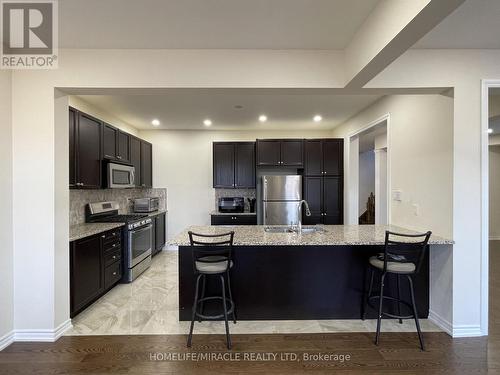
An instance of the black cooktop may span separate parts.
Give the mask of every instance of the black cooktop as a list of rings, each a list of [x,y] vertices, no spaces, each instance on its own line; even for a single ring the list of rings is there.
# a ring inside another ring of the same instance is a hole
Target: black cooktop
[[[128,214],[126,215],[116,215],[97,218],[92,220],[94,222],[120,222],[127,223],[139,220],[148,217],[148,215],[146,214]]]

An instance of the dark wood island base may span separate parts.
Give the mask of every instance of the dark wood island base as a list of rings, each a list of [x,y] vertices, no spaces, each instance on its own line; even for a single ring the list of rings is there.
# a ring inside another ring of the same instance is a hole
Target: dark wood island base
[[[231,282],[238,320],[302,320],[337,319],[360,319],[362,315],[364,286],[368,287],[368,257],[384,251],[382,245],[312,245],[300,246],[264,245],[262,246],[235,246],[233,254],[234,266],[231,272]],[[190,246],[179,246],[179,319],[183,321],[190,320],[195,287],[191,250]],[[420,272],[415,279],[415,287],[419,318],[427,318],[429,311],[429,251]],[[386,295],[398,296],[395,276],[391,276],[386,279],[385,287]],[[207,280],[207,295],[220,295],[220,285],[218,280]],[[404,300],[410,301],[409,289],[406,279],[401,278],[401,295]],[[368,307],[366,314],[366,318],[376,318],[376,312]],[[395,312],[396,307],[387,302],[383,305],[390,311]],[[220,306],[207,306],[206,311],[220,309]],[[375,286],[377,291],[379,278],[375,277]]]

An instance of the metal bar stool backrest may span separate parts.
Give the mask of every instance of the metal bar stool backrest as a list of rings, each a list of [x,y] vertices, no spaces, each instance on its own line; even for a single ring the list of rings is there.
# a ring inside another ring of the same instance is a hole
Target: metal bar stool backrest
[[[420,234],[406,234],[386,231],[385,238],[384,259],[384,265],[383,272],[387,271],[387,262],[412,263],[415,265],[415,269],[413,273],[418,273],[423,263],[429,239],[432,233],[431,231]]]
[[[214,235],[195,233],[189,230],[188,234],[192,251],[193,265],[195,272],[198,272],[196,265],[197,262],[209,264],[214,263],[226,262],[226,271],[230,268],[231,262],[234,235],[234,231],[220,234],[212,234]]]

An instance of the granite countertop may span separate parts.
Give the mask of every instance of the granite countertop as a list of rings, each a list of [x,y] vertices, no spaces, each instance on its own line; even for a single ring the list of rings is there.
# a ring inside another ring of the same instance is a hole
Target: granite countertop
[[[124,223],[81,223],[83,224],[78,224],[70,226],[69,233],[69,241],[71,242],[80,239],[111,230],[117,228],[124,226]]]
[[[269,233],[264,231],[265,226],[261,225],[254,226],[192,226],[188,228],[175,237],[169,244],[176,246],[189,246],[189,241],[187,232],[190,230],[194,232],[209,234],[225,233],[231,230],[235,232],[234,241],[234,246],[278,246],[282,245],[291,246],[302,246],[306,245],[315,246],[356,245],[383,245],[385,240],[385,231],[388,230],[401,233],[414,234],[418,232],[396,226],[388,225],[319,225],[325,231],[305,234],[289,233]],[[442,245],[453,244],[452,240],[446,239],[433,234],[428,243],[432,245]]]
[[[226,215],[230,216],[245,215],[256,215],[256,212],[250,212],[246,211],[241,213],[220,212],[215,210],[211,212],[210,215],[220,215],[224,216]]]
[[[83,223],[70,226],[69,235],[69,241],[71,242],[83,238],[87,237],[110,230],[121,227],[125,225],[125,223]],[[161,210],[149,213],[148,212],[148,217],[153,217],[167,212],[167,210]]]

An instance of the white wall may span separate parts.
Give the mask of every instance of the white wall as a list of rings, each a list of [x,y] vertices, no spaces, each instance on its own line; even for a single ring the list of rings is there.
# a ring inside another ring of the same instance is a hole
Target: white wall
[[[500,145],[493,146],[489,146],[489,235],[490,239],[500,240]]]
[[[13,236],[12,213],[13,201],[12,178],[12,142],[11,95],[11,72],[7,71],[0,71],[0,128],[1,132],[0,143],[0,208],[0,236],[2,244],[0,248],[0,347],[0,351],[13,330],[14,325],[13,274],[14,270],[13,251]]]
[[[372,193],[375,194],[375,158],[374,151],[370,150],[359,154],[359,190],[358,199],[358,217],[362,215],[366,210],[366,204],[371,192]]]
[[[303,138],[328,137],[330,132],[326,131],[290,131],[286,132],[274,131],[202,131],[151,130],[139,132],[139,136],[153,144],[153,186],[167,187],[168,191],[167,197],[168,217],[168,234],[171,238],[190,225],[210,225],[210,212],[214,210],[215,192],[213,188],[212,167],[212,141],[254,141],[258,138],[291,138],[296,137]]]
[[[402,202],[391,202],[391,224],[417,230],[431,230],[436,234],[451,238],[453,218],[452,196],[453,146],[452,142],[453,128],[453,98],[437,95],[408,96],[398,95],[384,98],[355,116],[342,125],[334,129],[334,136],[344,137],[363,127],[386,114],[390,114],[389,140],[391,185],[393,190],[397,189],[403,192]],[[413,204],[419,205],[419,216],[415,215]]]
[[[74,108],[86,113],[122,130],[136,136],[138,135],[138,130],[132,125],[121,120],[114,115],[100,109],[99,109],[83,100],[79,97],[71,95],[73,96],[69,96],[69,105]]]

